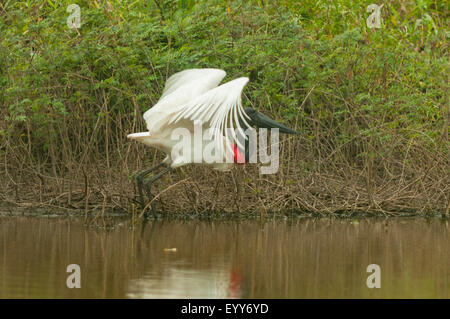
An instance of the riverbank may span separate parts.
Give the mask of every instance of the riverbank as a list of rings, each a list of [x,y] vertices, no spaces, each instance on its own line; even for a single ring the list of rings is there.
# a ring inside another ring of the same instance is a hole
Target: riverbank
[[[448,215],[450,210],[449,135],[450,104],[448,98],[448,35],[445,4],[425,0],[419,4],[404,0],[383,6],[381,29],[367,27],[367,7],[348,2],[284,1],[284,5],[233,1],[222,4],[202,3],[167,4],[160,9],[154,3],[136,2],[129,6],[125,1],[110,1],[112,8],[93,1],[80,2],[84,22],[79,30],[69,29],[63,21],[68,14],[63,3],[15,1],[2,6],[0,24],[0,115],[0,202],[21,207],[39,207],[73,209],[82,212],[119,210],[131,214],[141,215],[134,178],[137,172],[161,162],[165,155],[127,140],[127,134],[146,130],[142,114],[159,99],[168,75],[189,68],[217,67],[227,71],[226,81],[243,75],[250,78],[243,97],[244,107],[251,106],[300,132],[295,136],[281,136],[279,172],[272,175],[260,175],[257,165],[243,165],[226,174],[195,166],[175,170],[156,183],[153,189],[155,210],[160,212],[205,214],[210,211],[257,215],[290,211],[321,215],[355,212],[393,216],[412,212],[421,215],[437,212]]]
[[[151,220],[182,221],[216,221],[218,222],[254,220],[263,223],[268,221],[287,220],[294,220],[307,218],[314,219],[329,219],[348,220],[350,223],[357,222],[362,219],[386,219],[387,217],[396,218],[420,218],[424,220],[433,219],[438,219],[448,222],[450,215],[438,211],[425,213],[416,212],[412,211],[408,212],[397,212],[389,214],[382,212],[346,211],[337,212],[332,214],[325,214],[297,211],[269,211],[265,212],[257,211],[240,212],[212,211],[205,211],[201,212],[187,211],[166,212],[160,211],[150,211],[143,215],[139,212],[134,211],[128,212],[120,209],[94,210],[87,211],[78,209],[62,208],[35,205],[26,207],[14,205],[7,205],[3,204],[0,208],[0,217],[6,217],[57,218],[69,218],[84,219],[87,224],[92,224],[104,226],[112,220],[120,219],[123,220],[133,220],[138,223],[145,222]]]

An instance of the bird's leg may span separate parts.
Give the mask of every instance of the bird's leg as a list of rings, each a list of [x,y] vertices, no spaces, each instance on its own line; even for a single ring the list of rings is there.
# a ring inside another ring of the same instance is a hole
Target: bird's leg
[[[157,174],[151,177],[144,180],[143,183],[145,189],[149,200],[150,202],[153,198],[153,197],[151,193],[151,187],[154,182],[160,178],[165,174],[171,170],[172,170],[172,167],[169,166]]]
[[[138,173],[136,177],[139,195],[140,197],[140,201],[143,208],[144,206],[143,193],[142,189],[145,176],[146,176],[153,171],[164,165],[163,161],[162,163],[157,164],[157,165],[147,169],[143,170]]]

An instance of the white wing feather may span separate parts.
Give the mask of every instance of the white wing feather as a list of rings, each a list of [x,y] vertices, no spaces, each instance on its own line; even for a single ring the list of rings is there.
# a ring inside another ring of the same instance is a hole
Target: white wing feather
[[[242,90],[249,80],[247,77],[242,77],[221,85],[208,91],[200,96],[186,103],[179,111],[175,113],[169,123],[175,123],[182,119],[189,119],[193,121],[199,121],[202,123],[210,122],[210,135],[214,134],[215,144],[218,150],[223,150],[223,137],[228,141],[227,146],[231,150],[231,142],[235,142],[242,147],[240,142],[235,133],[235,129],[243,129],[239,122],[240,118],[249,128],[250,126],[245,119],[246,115],[243,109],[241,99]],[[231,138],[229,137],[227,124],[231,130]]]
[[[173,93],[181,87],[185,86],[189,86],[195,89],[196,92],[202,91],[200,94],[205,92],[213,88],[218,86],[218,85],[226,75],[226,71],[219,69],[208,68],[204,69],[190,69],[179,72],[169,77],[166,82],[165,87],[161,96],[159,100],[161,101],[163,99],[167,96]]]
[[[144,113],[144,119],[147,124],[147,128],[151,131],[156,130],[164,124],[161,117],[162,113],[168,116],[182,109],[185,104],[217,86],[226,75],[225,71],[218,69],[207,68],[209,69],[190,69],[179,72],[173,75],[167,79],[163,93],[158,102],[152,107]]]

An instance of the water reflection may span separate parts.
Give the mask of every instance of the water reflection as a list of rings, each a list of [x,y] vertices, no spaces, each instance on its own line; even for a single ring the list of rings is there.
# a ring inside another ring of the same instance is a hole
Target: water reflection
[[[450,276],[450,261],[448,224],[439,220],[427,221],[420,219],[394,219],[382,220],[368,219],[359,221],[323,219],[300,219],[293,221],[260,223],[256,222],[151,222],[133,227],[130,220],[117,220],[109,221],[114,227],[109,230],[84,225],[83,220],[15,217],[0,217],[0,298],[249,298],[442,298],[449,298]],[[368,289],[366,285],[366,266],[373,263],[381,265],[381,289]],[[81,289],[67,289],[66,284],[66,266],[74,263],[81,266]]]
[[[231,272],[229,267],[207,270],[201,272],[190,269],[182,269],[168,265],[168,269],[161,276],[145,275],[142,278],[131,280],[127,297],[134,298],[236,298],[240,297],[240,278],[237,282],[233,277],[241,277]]]

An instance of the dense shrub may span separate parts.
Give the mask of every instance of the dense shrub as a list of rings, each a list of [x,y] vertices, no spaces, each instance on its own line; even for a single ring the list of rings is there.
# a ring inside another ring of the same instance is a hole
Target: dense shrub
[[[284,142],[285,171],[277,177],[281,184],[300,185],[284,188],[283,207],[322,211],[349,209],[398,210],[405,208],[448,209],[448,77],[449,73],[447,15],[444,2],[428,0],[388,2],[382,9],[382,28],[370,30],[366,25],[368,1],[118,1],[77,1],[81,8],[81,29],[68,29],[66,8],[72,1],[6,1],[0,8],[0,108],[0,144],[3,200],[18,202],[38,196],[35,185],[39,185],[39,202],[52,203],[63,195],[72,206],[72,193],[79,189],[85,198],[90,187],[109,200],[118,193],[130,199],[134,196],[130,189],[132,173],[154,158],[155,151],[127,143],[126,134],[144,129],[142,113],[157,101],[167,77],[177,71],[195,67],[217,67],[227,71],[227,80],[240,76],[249,76],[251,81],[245,91],[244,103],[265,111],[298,130],[301,137]],[[343,182],[329,189],[324,186],[310,191],[310,196],[302,194],[307,184],[332,175]],[[248,172],[247,184],[253,191],[265,186],[252,184],[252,175]],[[392,199],[383,190],[399,196]],[[269,192],[265,201],[274,202]]]

